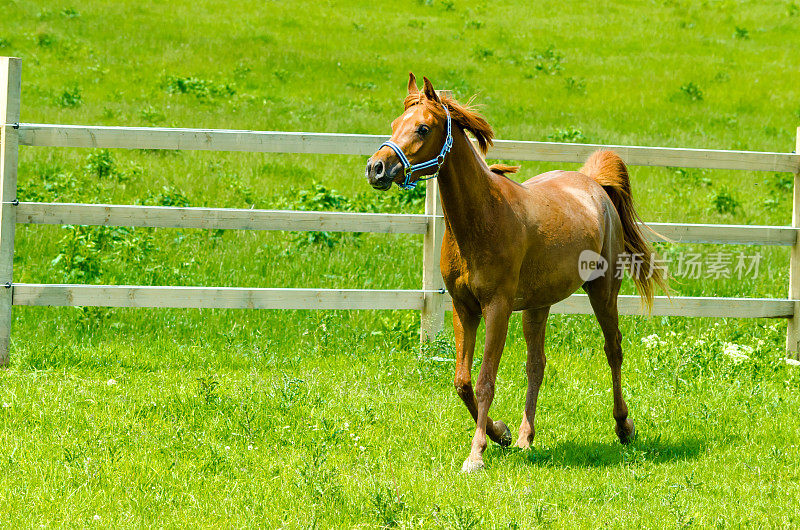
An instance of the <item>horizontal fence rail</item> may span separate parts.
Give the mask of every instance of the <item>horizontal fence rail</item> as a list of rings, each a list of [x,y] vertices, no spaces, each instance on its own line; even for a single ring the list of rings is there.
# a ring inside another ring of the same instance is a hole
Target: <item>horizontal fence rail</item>
[[[743,225],[699,224],[669,223],[649,223],[645,225],[657,233],[651,233],[645,230],[644,234],[650,241],[657,242],[669,241],[679,243],[737,244],[742,245],[775,245],[790,246],[795,244],[800,229],[791,227]],[[659,234],[665,237],[658,237]]]
[[[273,210],[180,207],[107,205],[96,205],[65,203],[40,203],[20,202],[17,207],[17,223],[32,224],[93,225],[142,227],[165,227],[211,229],[360,232],[425,234],[429,216],[417,214],[391,214]]]
[[[188,287],[160,286],[61,285],[56,284],[13,284],[13,305],[46,306],[94,306],[117,307],[261,309],[390,309],[423,310],[423,292],[416,290],[319,289],[285,288]]]
[[[315,231],[367,232],[425,234],[431,216],[416,214],[391,214],[214,208],[75,204],[71,203],[42,203],[22,202],[17,205],[17,224],[96,225],[142,227],[163,227],[213,229]],[[797,239],[798,228],[765,226],[699,224],[662,223],[646,223],[656,234],[644,231],[651,241],[664,242],[757,245],[780,245],[791,246]]]
[[[730,318],[784,318],[793,315],[793,304],[791,300],[760,298],[706,297],[674,297],[656,296],[653,301],[652,316],[678,316]],[[592,314],[593,312],[587,295],[576,294],[552,306],[551,312],[565,314]],[[643,308],[639,297],[634,295],[619,295],[618,300],[618,310],[621,315],[648,315],[647,311]]]
[[[389,136],[382,135],[200,129],[32,124],[18,125],[19,144],[32,146],[146,149],[234,151],[360,155],[371,155]],[[594,151],[601,148],[614,149],[629,165],[658,166],[788,172],[800,172],[800,154],[786,153],[629,146],[526,141],[496,140],[487,157],[520,160],[582,163]]]
[[[13,304],[33,306],[96,306],[119,307],[196,308],[263,309],[395,309],[422,310],[426,292],[419,290],[306,289],[211,287],[134,286],[50,284],[13,284]],[[755,317],[772,318],[786,318],[793,314],[793,301],[757,298],[673,297],[657,296],[654,300],[652,316],[683,316],[749,318]],[[593,314],[588,295],[576,294],[554,305],[551,312],[565,314]],[[618,301],[619,313],[626,315],[647,315],[638,296],[621,294]],[[453,302],[445,292],[446,304]]]

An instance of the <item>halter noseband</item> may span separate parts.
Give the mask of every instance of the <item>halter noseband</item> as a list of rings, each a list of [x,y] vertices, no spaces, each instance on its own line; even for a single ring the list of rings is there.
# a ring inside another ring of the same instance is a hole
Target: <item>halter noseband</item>
[[[442,103],[447,119],[447,133],[445,141],[440,153],[436,158],[423,162],[412,165],[398,145],[390,140],[383,143],[380,147],[388,146],[397,154],[404,168],[404,174],[405,178],[403,184],[397,184],[400,188],[408,190],[414,189],[418,181],[430,180],[437,177],[446,156],[451,150],[453,143],[453,138],[451,128],[451,119],[448,107]],[[436,172],[426,178],[420,178],[414,182],[410,182],[411,175],[415,171],[436,166]]]

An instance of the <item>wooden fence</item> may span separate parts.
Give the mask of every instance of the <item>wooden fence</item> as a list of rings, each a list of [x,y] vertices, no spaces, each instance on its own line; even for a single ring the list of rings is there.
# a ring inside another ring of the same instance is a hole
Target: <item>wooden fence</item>
[[[370,155],[388,137],[375,135],[62,125],[20,123],[21,60],[2,56],[0,60],[0,217],[0,365],[8,364],[12,305],[212,308],[303,309],[407,309],[421,311],[423,340],[431,337],[443,327],[445,310],[450,303],[437,267],[444,225],[436,180],[427,182],[425,215],[321,212],[17,202],[17,146],[236,151],[357,155]],[[218,229],[367,232],[422,234],[424,238],[422,286],[420,290],[313,289],[31,284],[13,283],[14,236],[16,223],[168,227]],[[663,235],[678,242],[759,245],[791,246],[789,293],[787,299],[702,297],[655,297],[653,315],[788,319],[787,350],[796,354],[800,349],[800,247],[797,240],[800,227],[800,158],[799,154],[653,147],[615,146],[498,140],[488,154],[490,158],[581,163],[598,147],[611,147],[631,165],[790,172],[795,174],[792,227],[667,223],[647,223]],[[553,313],[592,313],[586,295],[574,295],[553,307]],[[620,314],[642,314],[637,296],[620,296]]]

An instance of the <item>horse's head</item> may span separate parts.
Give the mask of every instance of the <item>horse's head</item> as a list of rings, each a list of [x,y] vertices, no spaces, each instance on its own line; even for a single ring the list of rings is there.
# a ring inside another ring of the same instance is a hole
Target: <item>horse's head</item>
[[[366,167],[366,177],[371,186],[379,190],[388,190],[393,182],[401,186],[412,186],[422,177],[436,173],[446,152],[445,147],[448,140],[448,113],[430,81],[424,77],[424,86],[421,92],[417,87],[415,76],[410,72],[404,112],[391,123],[392,133],[389,143],[393,143],[394,147],[384,144],[369,160]],[[406,168],[438,159],[439,163],[411,171],[407,179]],[[407,160],[404,164],[398,149]]]

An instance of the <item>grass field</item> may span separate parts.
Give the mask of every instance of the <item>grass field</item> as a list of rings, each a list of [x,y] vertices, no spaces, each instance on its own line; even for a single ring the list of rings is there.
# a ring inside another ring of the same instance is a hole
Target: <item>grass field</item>
[[[800,524],[800,370],[783,363],[785,321],[623,317],[624,391],[640,436],[631,446],[619,446],[613,431],[609,372],[598,327],[590,316],[551,316],[545,372],[533,449],[524,452],[488,447],[486,472],[470,477],[459,473],[474,427],[452,386],[452,331],[419,353],[417,313],[408,312],[231,311],[16,307],[10,368],[0,372],[0,526],[182,527],[187,526],[492,528],[569,527],[792,527]],[[800,120],[800,86],[794,65],[800,44],[800,5],[796,2],[470,2],[435,0],[404,2],[137,2],[6,0],[0,4],[0,54],[23,58],[22,122],[382,133],[400,111],[409,69],[465,99],[474,94],[499,138],[790,152]],[[18,226],[14,275],[17,282],[279,287],[420,288],[422,240],[415,236]],[[421,194],[371,191],[363,177],[364,157],[24,148],[20,149],[19,200],[400,212],[422,212]],[[634,192],[645,220],[785,225],[791,221],[791,174],[632,167]],[[789,250],[778,248],[661,245],[664,254],[728,252],[762,256],[757,279],[678,278],[671,286],[678,295],[786,297]],[[518,318],[512,320],[492,414],[518,428],[524,397],[524,343]],[[519,176],[522,180],[559,165],[525,163]]]

